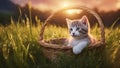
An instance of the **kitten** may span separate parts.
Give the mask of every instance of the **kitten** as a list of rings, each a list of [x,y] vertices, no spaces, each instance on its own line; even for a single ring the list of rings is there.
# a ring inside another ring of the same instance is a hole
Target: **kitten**
[[[90,44],[94,39],[91,37],[90,32],[90,27],[88,19],[86,16],[83,16],[81,19],[77,20],[71,20],[67,18],[68,19],[66,19],[69,31],[69,32],[71,36],[70,40],[69,38],[68,46],[72,46],[73,48],[73,52],[74,54],[78,54],[81,53],[84,48],[88,46],[88,44]]]

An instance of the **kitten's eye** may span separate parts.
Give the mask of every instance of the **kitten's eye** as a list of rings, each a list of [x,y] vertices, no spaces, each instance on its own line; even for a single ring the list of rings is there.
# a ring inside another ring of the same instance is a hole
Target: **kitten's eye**
[[[76,30],[77,30],[81,29],[77,27]]]
[[[70,32],[71,31],[74,29],[70,28]]]

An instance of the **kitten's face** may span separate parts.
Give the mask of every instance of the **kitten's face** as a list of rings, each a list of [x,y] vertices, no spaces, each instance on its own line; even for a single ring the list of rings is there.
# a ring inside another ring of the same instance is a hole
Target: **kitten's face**
[[[73,37],[77,37],[86,36],[84,35],[88,34],[89,30],[89,22],[86,16],[83,16],[82,18],[78,20],[74,20],[66,19],[69,31],[70,35]]]

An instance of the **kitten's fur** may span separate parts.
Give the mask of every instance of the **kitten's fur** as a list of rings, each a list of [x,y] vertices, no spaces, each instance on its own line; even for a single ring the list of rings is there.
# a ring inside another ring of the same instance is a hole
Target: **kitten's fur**
[[[71,20],[67,18],[68,19],[66,19],[69,31],[69,32],[71,36],[71,38],[69,40],[68,46],[72,46],[73,48],[73,52],[74,54],[78,54],[81,53],[84,48],[88,46],[88,44],[92,42],[93,40],[93,39],[90,35],[90,27],[88,19],[86,16],[83,16],[81,19],[77,20]]]

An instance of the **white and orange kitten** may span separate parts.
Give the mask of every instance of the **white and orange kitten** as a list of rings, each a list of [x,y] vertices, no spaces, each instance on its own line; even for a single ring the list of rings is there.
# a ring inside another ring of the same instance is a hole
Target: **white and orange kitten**
[[[78,54],[81,53],[84,48],[88,46],[88,44],[92,42],[93,40],[93,39],[90,34],[90,27],[88,19],[86,16],[84,16],[80,19],[74,20],[67,19],[69,18],[66,19],[69,31],[69,32],[71,36],[70,40],[69,38],[68,46],[72,46],[73,48],[73,52],[74,54]]]

